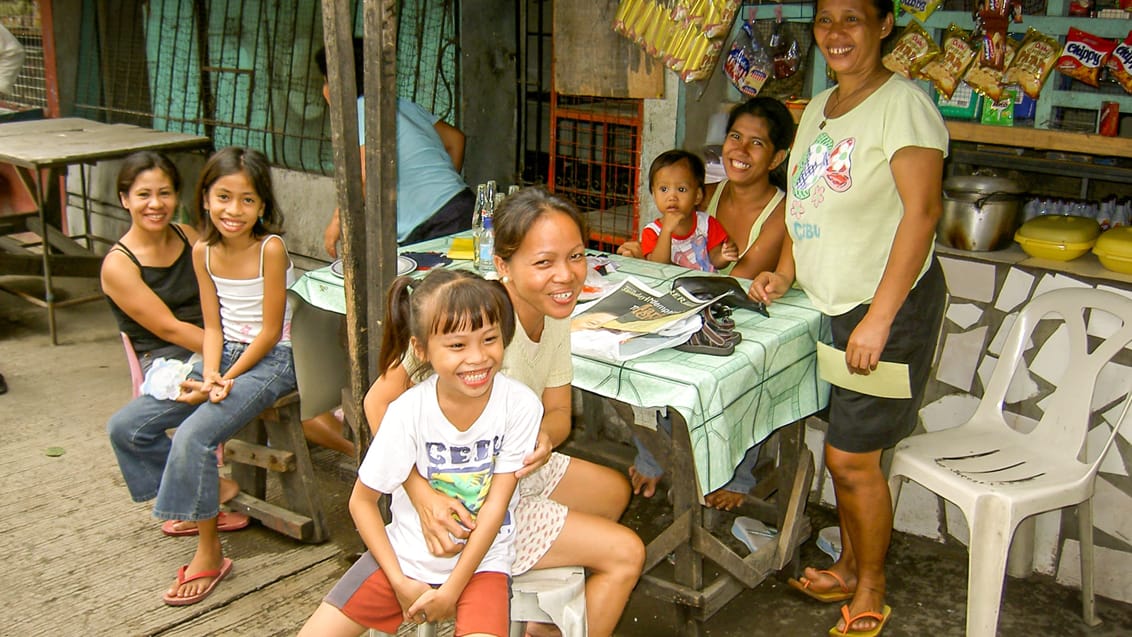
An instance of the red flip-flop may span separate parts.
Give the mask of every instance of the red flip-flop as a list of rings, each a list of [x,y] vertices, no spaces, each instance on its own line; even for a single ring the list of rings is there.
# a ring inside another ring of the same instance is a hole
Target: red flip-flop
[[[221,511],[218,516],[217,523],[218,531],[225,532],[240,530],[247,527],[250,521],[248,516],[242,513]],[[191,528],[183,529],[178,529],[176,525],[183,521],[177,520],[167,520],[162,525],[161,529],[164,534],[171,537],[194,536],[198,535],[199,531],[195,526]]]
[[[183,606],[195,604],[206,598],[215,588],[218,583],[231,571],[233,564],[231,559],[223,558],[221,569],[205,571],[186,577],[187,565],[180,567],[177,576],[178,587],[185,583],[208,577],[214,578],[207,588],[196,595],[189,597],[178,597],[172,596],[168,593],[163,594],[164,603],[171,606]]]

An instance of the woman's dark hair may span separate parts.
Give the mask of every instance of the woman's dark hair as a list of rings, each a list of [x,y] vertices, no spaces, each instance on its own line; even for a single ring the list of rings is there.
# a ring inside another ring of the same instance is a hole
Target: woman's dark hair
[[[775,152],[781,150],[789,152],[794,140],[795,132],[794,119],[785,105],[777,99],[769,97],[754,97],[734,107],[730,112],[727,123],[727,131],[730,132],[737,120],[745,114],[763,119],[766,124],[771,143]],[[770,180],[777,188],[786,189],[786,160],[771,171]]]
[[[362,97],[364,93],[364,38],[354,37],[353,42],[354,68],[356,90],[357,96]],[[315,54],[315,62],[324,79],[328,79],[328,73],[326,51],[325,47],[321,47]]]
[[[648,175],[649,190],[652,191],[654,187],[653,183],[656,174],[660,169],[683,162],[687,163],[689,169],[701,191],[705,186],[706,172],[704,163],[701,158],[690,152],[678,149],[663,152],[655,158],[650,167]]]
[[[127,196],[137,178],[141,173],[155,169],[162,171],[169,179],[175,191],[179,193],[181,185],[181,178],[177,167],[163,154],[153,151],[143,150],[131,154],[124,159],[117,176],[117,191],[120,196]]]
[[[551,193],[541,187],[533,186],[524,188],[505,197],[494,215],[493,222],[495,237],[494,253],[505,261],[509,260],[518,250],[530,228],[537,219],[546,214],[556,211],[566,215],[575,223],[584,242],[587,236],[587,226],[585,218],[575,205],[567,199]]]
[[[282,234],[283,216],[277,204],[273,189],[269,163],[264,155],[257,150],[231,146],[223,149],[212,155],[203,168],[195,193],[194,208],[201,216],[201,234],[207,245],[214,245],[221,239],[221,235],[212,222],[209,213],[205,209],[209,190],[216,181],[223,177],[242,172],[246,175],[263,205],[262,213],[252,229],[252,235],[257,238],[270,234]]]
[[[445,269],[433,269],[420,282],[404,276],[395,279],[388,291],[384,327],[379,358],[379,369],[383,373],[399,363],[408,349],[411,337],[415,337],[422,348],[427,348],[429,336],[467,329],[478,330],[491,323],[499,325],[505,348],[512,341],[516,326],[514,310],[507,292],[500,282],[486,280],[471,272]]]

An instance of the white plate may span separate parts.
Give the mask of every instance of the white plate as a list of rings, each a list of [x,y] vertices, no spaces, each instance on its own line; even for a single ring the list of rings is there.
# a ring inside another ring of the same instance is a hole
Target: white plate
[[[417,263],[411,258],[405,256],[399,255],[397,262],[397,275],[400,276],[409,274],[417,269]]]
[[[331,273],[339,277],[344,277],[343,263],[341,259],[339,259],[330,264],[330,269]]]

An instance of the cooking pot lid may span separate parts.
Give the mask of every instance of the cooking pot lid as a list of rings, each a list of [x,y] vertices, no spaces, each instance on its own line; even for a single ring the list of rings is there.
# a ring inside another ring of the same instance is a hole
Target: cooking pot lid
[[[1024,188],[1014,180],[1005,178],[976,175],[963,175],[948,178],[943,185],[943,191],[952,193],[972,192],[982,194],[1002,193],[1019,194],[1024,192]]]
[[[1099,224],[1093,219],[1078,216],[1044,215],[1030,220],[1023,224],[1016,234],[1021,237],[1032,240],[1060,243],[1090,243],[1095,241],[1100,231]]]

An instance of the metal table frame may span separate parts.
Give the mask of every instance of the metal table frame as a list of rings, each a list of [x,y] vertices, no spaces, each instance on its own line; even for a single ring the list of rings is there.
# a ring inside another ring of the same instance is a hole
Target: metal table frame
[[[0,284],[3,289],[47,310],[51,342],[58,345],[55,315],[55,308],[96,300],[102,294],[61,301],[55,299],[52,285],[53,265],[57,275],[96,276],[102,259],[90,251],[90,215],[85,171],[80,171],[84,219],[85,249],[48,223],[45,205],[46,184],[52,181],[48,175],[54,170],[77,164],[92,164],[100,160],[121,157],[140,150],[170,151],[198,149],[210,144],[209,138],[190,134],[159,131],[123,124],[107,124],[79,118],[60,118],[0,124],[0,161],[14,166],[22,184],[35,204],[38,221],[25,226],[42,237],[42,252],[41,256],[0,254],[0,266],[7,268],[19,267],[22,272],[41,270],[44,283],[44,299]]]

